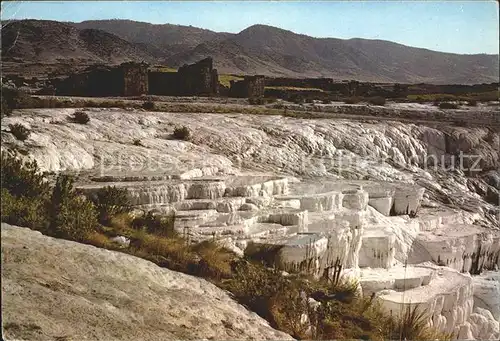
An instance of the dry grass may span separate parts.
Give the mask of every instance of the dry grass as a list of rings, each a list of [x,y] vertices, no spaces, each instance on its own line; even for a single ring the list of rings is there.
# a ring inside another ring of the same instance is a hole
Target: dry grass
[[[305,91],[312,92],[310,91],[323,93],[324,92],[322,89],[316,88],[299,87],[285,86],[266,86],[265,89],[276,90],[296,91]]]
[[[232,80],[235,81],[243,80],[243,77],[233,75],[221,74],[218,78],[219,83],[224,86],[229,88],[230,87],[230,83]]]
[[[101,232],[96,231],[92,231],[84,236],[83,241],[85,244],[89,244],[98,247],[108,249],[116,249],[116,243],[115,243],[109,239],[109,237],[105,234]]]

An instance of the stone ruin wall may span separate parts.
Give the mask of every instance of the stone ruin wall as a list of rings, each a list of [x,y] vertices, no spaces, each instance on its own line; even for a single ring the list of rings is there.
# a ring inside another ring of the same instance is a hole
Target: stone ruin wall
[[[251,98],[255,98],[264,97],[265,89],[265,77],[260,75],[253,76],[245,76],[243,80],[237,81],[230,81],[229,97]]]
[[[148,73],[148,65],[143,63],[140,64],[136,63],[127,63],[120,66],[123,73],[124,84],[123,89],[123,96],[138,96],[148,94],[149,90]]]
[[[163,72],[151,71],[148,73],[149,93],[153,95],[187,96],[192,95],[202,95],[209,96],[218,94],[218,75],[217,70],[213,68],[213,62],[211,58],[207,58],[194,64],[182,66],[177,72]]]

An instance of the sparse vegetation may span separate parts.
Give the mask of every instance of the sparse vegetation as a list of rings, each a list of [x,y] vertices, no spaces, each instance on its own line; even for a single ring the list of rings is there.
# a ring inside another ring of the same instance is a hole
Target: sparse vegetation
[[[219,83],[224,86],[229,88],[230,86],[230,82],[232,81],[236,81],[243,80],[243,77],[239,76],[223,74],[220,74],[218,78]]]
[[[303,104],[305,100],[304,99],[300,94],[292,94],[289,99],[289,101],[294,103],[297,104]]]
[[[176,127],[174,130],[173,135],[175,139],[184,140],[186,141],[190,139],[191,137],[191,131],[188,127],[184,126],[179,126],[181,127]]]
[[[30,136],[30,130],[25,127],[21,124],[17,123],[15,124],[9,124],[9,127],[10,131],[14,136],[17,140],[24,141]]]
[[[142,104],[142,108],[146,110],[151,110],[151,111],[155,109],[156,107],[155,102],[151,101],[146,101]]]
[[[265,99],[260,97],[251,97],[253,98],[248,98],[248,101],[250,105],[261,105],[265,104]]]
[[[441,109],[458,109],[458,105],[454,103],[448,102],[442,102],[438,104],[438,107]]]
[[[361,98],[359,97],[349,97],[344,99],[344,103],[349,104],[355,104],[361,102]]]
[[[119,188],[112,186],[107,186],[100,189],[91,197],[91,199],[97,209],[99,222],[103,224],[109,224],[112,218],[119,214],[124,213],[130,211],[131,206],[127,190]]]
[[[133,141],[133,145],[135,146],[139,146],[143,147],[144,145],[142,143],[140,139],[134,139]]]
[[[418,102],[436,102],[465,101],[475,100],[475,101],[479,102],[498,101],[500,96],[500,91],[489,91],[487,92],[481,92],[464,94],[460,95],[446,94],[430,94],[408,95],[407,98],[408,100]]]
[[[90,120],[90,118],[86,112],[82,111],[77,111],[72,115],[71,119],[74,123],[83,124],[87,124]]]
[[[97,198],[88,201],[74,190],[72,178],[59,175],[52,192],[34,162],[23,165],[19,160],[2,152],[2,220],[9,223],[38,229],[47,234],[131,254],[151,261],[161,266],[204,278],[231,293],[235,299],[269,321],[271,325],[299,339],[362,339],[377,340],[396,339],[427,340],[438,338],[442,340],[449,339],[448,335],[441,335],[426,326],[425,317],[418,312],[409,309],[401,319],[396,319],[384,313],[380,306],[370,298],[359,296],[356,281],[342,279],[340,262],[336,263],[333,277],[316,280],[303,275],[283,276],[280,270],[270,268],[256,259],[242,259],[212,241],[192,244],[177,234],[174,228],[175,216],[160,217],[150,213],[135,219],[130,216],[125,191],[110,187],[100,190]],[[123,247],[109,239],[117,235],[127,236],[131,241],[129,247]],[[105,226],[100,226],[97,221],[97,211],[102,219]],[[309,296],[318,303],[314,308],[308,301]],[[307,315],[311,325],[304,323],[302,317]]]
[[[372,97],[368,99],[368,103],[375,105],[384,106],[386,102],[386,100],[385,98],[380,96],[375,96],[377,97]]]
[[[95,230],[98,225],[97,216],[95,208],[91,201],[87,200],[84,196],[78,194],[73,186],[74,181],[70,176],[64,175],[59,175],[52,192],[52,195],[49,207],[49,234],[59,237],[68,238],[75,240],[82,240],[85,235]]]
[[[13,109],[17,109],[30,108],[35,106],[35,102],[30,95],[23,91],[13,88],[5,87],[7,86],[2,86],[2,116],[9,116]]]

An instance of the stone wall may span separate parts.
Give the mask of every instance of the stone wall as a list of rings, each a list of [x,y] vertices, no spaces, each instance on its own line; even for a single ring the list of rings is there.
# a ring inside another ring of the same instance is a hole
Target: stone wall
[[[218,74],[216,69],[213,69],[213,62],[211,58],[206,58],[194,64],[182,66],[177,72],[162,72],[150,71],[148,75],[149,81],[149,93],[155,95],[187,96],[192,95],[197,95],[208,96],[218,94]]]
[[[123,96],[139,96],[144,94],[148,94],[148,65],[144,63],[125,63],[120,66],[123,73],[124,83]]]
[[[147,64],[137,63],[124,63],[116,67],[104,66],[92,66],[86,69],[81,73],[75,73],[66,78],[54,81],[53,85],[57,95],[84,96],[96,97],[117,96],[137,96],[148,93],[147,68]]]
[[[232,80],[230,83],[229,95],[230,97],[253,98],[262,97],[264,96],[265,82],[265,77],[260,75],[253,76],[244,76],[244,80],[236,81]]]

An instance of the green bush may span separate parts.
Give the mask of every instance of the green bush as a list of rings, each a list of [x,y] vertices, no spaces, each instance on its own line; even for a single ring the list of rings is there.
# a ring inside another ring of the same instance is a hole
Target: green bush
[[[30,133],[30,131],[25,127],[21,124],[17,123],[15,124],[9,124],[10,131],[14,136],[17,140],[24,141],[29,137]]]
[[[79,124],[87,124],[90,120],[90,118],[86,112],[82,111],[77,111],[73,114],[72,119],[72,121]]]
[[[17,197],[22,196],[29,198],[43,198],[48,199],[50,196],[50,188],[44,177],[44,173],[40,172],[36,161],[32,161],[24,163],[18,158],[6,151],[2,151],[1,156],[1,188],[8,190],[9,193]]]
[[[105,224],[109,224],[112,218],[119,214],[127,212],[131,209],[130,201],[128,195],[128,191],[124,189],[117,188],[113,186],[106,186],[106,187],[99,189],[96,194],[90,197],[96,208],[98,213],[98,219],[100,223]]]
[[[64,175],[60,175],[57,179],[52,194],[49,210],[50,224],[48,233],[57,237],[68,238],[74,240],[80,240],[95,229],[98,225],[97,214],[93,203],[77,193],[73,187],[73,180],[70,176]]]
[[[438,105],[440,109],[458,109],[458,105],[454,103],[448,102],[442,102],[438,104]]]
[[[260,97],[251,97],[253,98],[248,98],[248,101],[250,105],[262,105],[266,103],[265,99]]]
[[[46,201],[42,198],[31,198],[24,196],[17,197],[12,195],[6,188],[2,188],[1,193],[1,221],[10,224],[25,227],[27,227],[38,230],[45,230],[48,226],[48,220],[46,208]]]
[[[142,108],[146,110],[154,110],[156,107],[155,103],[152,101],[146,101],[142,104]]]
[[[174,229],[175,215],[163,216],[158,215],[154,215],[152,212],[148,212],[143,216],[135,218],[132,222],[132,226],[136,229],[144,229],[148,233],[166,237],[173,237],[178,236]]]
[[[191,137],[191,132],[189,128],[185,126],[180,126],[182,127],[176,127],[174,130],[173,135],[175,139],[184,140],[188,141]]]
[[[368,102],[371,104],[375,105],[384,106],[386,102],[386,100],[385,98],[380,96],[375,96],[377,97],[372,97],[368,99]]]

